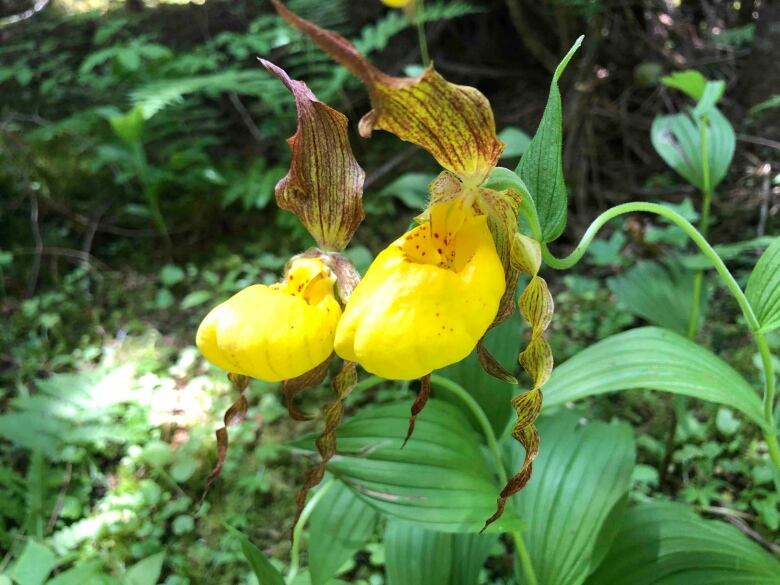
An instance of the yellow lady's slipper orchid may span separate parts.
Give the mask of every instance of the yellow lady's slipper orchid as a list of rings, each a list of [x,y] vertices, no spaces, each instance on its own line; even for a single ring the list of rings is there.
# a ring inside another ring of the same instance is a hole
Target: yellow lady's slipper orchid
[[[342,310],[334,295],[335,278],[320,259],[301,257],[292,260],[284,281],[270,286],[254,285],[246,288],[212,310],[201,323],[196,336],[197,347],[209,361],[227,371],[271,382],[294,378],[311,370],[323,362],[333,351],[335,332]]]
[[[344,359],[359,362],[367,371],[390,379],[415,379],[466,357],[484,334],[496,315],[505,287],[504,271],[484,215],[476,215],[469,205],[458,199],[432,206],[429,221],[405,234],[379,254],[350,298],[336,331],[335,350]]]
[[[415,0],[381,0],[381,2],[389,7],[394,8],[403,8],[410,4],[414,3]]]

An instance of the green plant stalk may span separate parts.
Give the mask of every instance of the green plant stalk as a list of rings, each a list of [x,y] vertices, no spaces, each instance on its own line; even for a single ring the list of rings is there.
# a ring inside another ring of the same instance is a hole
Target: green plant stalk
[[[494,459],[496,469],[502,484],[506,484],[508,479],[501,455],[500,449],[491,425],[484,412],[476,401],[463,387],[447,378],[433,374],[431,378],[432,385],[448,391],[458,397],[469,409],[474,415],[479,423],[489,449]],[[520,531],[516,530],[511,533],[518,555],[529,585],[539,585],[532,562]]]
[[[149,179],[148,165],[144,148],[140,140],[132,143],[132,152],[137,174],[142,186],[152,218],[166,241],[167,246],[170,248],[171,245],[169,233],[161,211],[158,194],[154,190]]]
[[[469,410],[475,417],[481,429],[489,450],[494,460],[497,473],[502,484],[506,484],[508,479],[498,442],[489,420],[476,400],[460,385],[445,377],[433,374],[430,381],[433,386],[446,391],[456,396]],[[521,534],[519,530],[511,532],[524,572],[528,581],[528,585],[538,585],[538,581],[529,555]],[[370,376],[357,384],[353,390],[352,394],[369,389],[387,380],[374,376]]]
[[[656,214],[668,220],[681,228],[709,260],[737,302],[751,331],[762,361],[765,381],[765,389],[763,401],[765,425],[762,429],[775,469],[775,483],[780,492],[780,448],[773,411],[775,392],[775,375],[770,351],[752,307],[741,288],[720,257],[706,239],[695,227],[676,212],[662,205],[643,202],[630,202],[613,207],[599,215],[590,225],[573,251],[563,258],[554,257],[544,242],[542,245],[542,254],[545,264],[556,270],[569,269],[581,259],[599,230],[612,219],[627,213],[644,212]],[[533,226],[533,221],[528,222]]]
[[[319,502],[335,483],[334,479],[330,478],[311,497],[302,511],[299,519],[293,531],[291,549],[291,554],[290,565],[286,581],[288,585],[293,582],[298,573],[300,562],[300,549],[303,529],[310,516]]]
[[[424,14],[424,0],[416,0],[415,15],[416,25],[422,65],[427,68],[430,64],[430,60],[425,29]]]
[[[699,225],[699,230],[703,237],[707,238],[708,232],[710,211],[713,192],[711,184],[711,179],[709,169],[708,146],[708,123],[706,114],[699,119],[700,131],[700,154],[702,162],[702,178],[703,182],[702,197],[702,210]],[[688,329],[688,337],[693,340],[697,337],[698,331],[703,280],[703,270],[698,270],[694,277],[694,286],[691,310]]]

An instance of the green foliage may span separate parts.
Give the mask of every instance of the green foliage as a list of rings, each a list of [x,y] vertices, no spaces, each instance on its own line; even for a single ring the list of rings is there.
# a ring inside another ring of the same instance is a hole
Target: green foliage
[[[513,499],[518,512],[524,523],[523,536],[539,582],[548,585],[578,585],[597,566],[612,543],[617,521],[623,513],[635,458],[635,449],[632,429],[624,423],[613,426],[596,421],[579,427],[578,416],[564,412],[540,419],[539,430],[544,447],[534,463],[535,480]],[[510,444],[513,462],[520,458],[516,444]],[[574,524],[577,530],[569,529]]]
[[[339,455],[329,466],[331,473],[344,482],[367,503],[384,514],[431,529],[448,532],[479,532],[495,508],[495,499],[498,487],[492,480],[493,474],[479,447],[479,438],[460,409],[441,400],[431,399],[426,406],[425,415],[418,419],[413,438],[404,448],[400,448],[407,429],[409,418],[409,405],[404,403],[365,408],[345,422],[337,432]],[[505,529],[515,521],[508,512],[497,524],[496,530]],[[297,447],[314,452],[312,440],[296,442]]]
[[[561,234],[566,224],[567,206],[567,192],[563,177],[562,156],[562,110],[560,93],[557,82],[582,41],[580,37],[558,66],[553,76],[548,101],[541,121],[516,170],[532,195],[542,232],[543,241],[552,241]]]
[[[228,526],[231,533],[239,540],[242,552],[249,563],[260,585],[284,585],[284,581],[281,575],[264,554],[243,534],[237,530]]]
[[[488,555],[497,543],[497,535],[487,534],[453,534],[428,530],[418,525],[390,519],[387,524],[384,536],[388,585],[464,585],[476,583],[483,565]]]
[[[635,506],[625,515],[615,538],[615,543],[597,572],[586,581],[587,585],[644,585],[701,584],[745,585],[749,583],[780,584],[780,563],[733,527],[720,522],[704,521],[684,505],[664,503],[648,503]]]
[[[643,327],[609,337],[595,344],[556,368],[545,389],[545,408],[603,393],[638,388],[652,389],[689,396],[732,407],[742,412],[760,426],[764,425],[760,400],[753,389],[737,371],[708,350],[671,331],[653,327]]]
[[[767,332],[780,327],[780,238],[776,238],[762,255],[750,276],[746,290],[746,294],[755,312],[762,332]]]
[[[656,262],[642,261],[620,276],[608,279],[608,285],[618,299],[633,313],[656,325],[670,329],[683,335],[687,333],[692,306],[694,283],[694,274],[681,266],[678,262],[672,260],[663,265]],[[706,312],[707,300],[706,295],[701,304],[706,308],[701,310],[700,323]]]
[[[379,518],[377,512],[363,501],[348,487],[342,482],[336,481],[316,507],[310,522],[310,540],[308,548],[308,561],[313,585],[324,585],[339,572],[340,568],[373,536]]]

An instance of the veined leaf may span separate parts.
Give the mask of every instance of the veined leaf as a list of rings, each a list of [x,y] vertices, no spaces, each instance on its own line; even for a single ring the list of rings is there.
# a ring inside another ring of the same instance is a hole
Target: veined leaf
[[[420,526],[396,520],[390,520],[385,532],[386,566],[388,585],[472,585],[477,582],[479,573],[491,549],[498,542],[497,534],[453,534],[428,530]]]
[[[249,563],[260,585],[284,585],[284,579],[277,569],[273,566],[265,555],[244,534],[228,525],[225,525],[229,532],[239,540],[242,552]]]
[[[780,236],[767,249],[760,258],[749,278],[746,290],[746,295],[756,314],[762,332],[767,332],[780,327]]]
[[[699,71],[691,69],[689,70],[675,72],[667,76],[662,77],[660,81],[666,86],[680,90],[698,102],[704,93],[707,80]]]
[[[338,451],[328,465],[329,471],[348,485],[366,502],[383,513],[409,522],[422,524],[429,529],[451,532],[478,532],[494,508],[498,488],[494,481],[494,469],[485,459],[479,445],[479,438],[459,408],[438,399],[431,399],[417,421],[414,435],[405,448],[401,449],[409,418],[408,404],[404,402],[365,409],[342,425],[337,432]],[[517,524],[517,519],[508,513],[493,530],[506,530]],[[308,438],[295,443],[297,447],[313,452],[312,439]]]
[[[534,477],[527,487],[513,498],[513,502],[526,527],[523,537],[539,582],[548,585],[579,585],[596,566],[604,549],[610,545],[617,525],[616,520],[623,511],[635,461],[634,433],[629,425],[594,422],[579,427],[577,416],[567,411],[551,417],[543,417],[537,422],[543,446],[534,464]],[[519,451],[516,442],[506,445],[513,451]],[[520,454],[512,453],[512,461]]]
[[[374,532],[379,515],[342,482],[337,481],[324,496],[313,512],[309,528],[310,536],[308,551],[309,566],[313,585],[325,585],[338,571],[366,542]]]
[[[19,557],[7,573],[14,581],[20,585],[42,585],[51,571],[57,564],[57,556],[46,546],[30,539],[25,545]]]
[[[388,585],[446,585],[449,581],[451,572],[452,558],[451,534],[427,530],[419,526],[391,519],[387,525],[384,539],[385,545]]]
[[[517,173],[527,186],[533,197],[545,243],[554,240],[561,234],[566,224],[567,208],[567,192],[563,176],[562,157],[562,107],[558,81],[573,55],[581,44],[584,37],[580,37],[560,63],[553,76],[548,99],[540,124],[531,142],[516,169]]]
[[[651,140],[655,149],[668,165],[694,186],[701,190],[705,188],[701,150],[701,118],[687,112],[658,117],[654,120],[651,130]],[[713,190],[726,175],[734,154],[736,139],[732,126],[716,107],[712,107],[707,113],[707,150],[709,167],[709,185]]]
[[[594,395],[629,389],[651,389],[689,396],[732,407],[740,411],[762,427],[766,425],[762,416],[761,402],[754,390],[737,371],[708,350],[671,331],[654,327],[643,327],[611,336],[586,349],[556,368],[545,388],[545,407],[560,405]]]
[[[650,261],[641,261],[622,275],[608,279],[609,288],[630,311],[656,325],[667,328],[682,334],[687,334],[689,317],[691,313],[694,283],[694,273],[684,268],[678,262],[669,262],[666,266]],[[702,305],[701,318],[705,313],[711,287],[706,287]]]
[[[703,520],[688,507],[673,503],[648,503],[633,507],[625,514],[611,549],[598,569],[587,581],[587,585],[780,585],[780,562],[735,528],[722,522]]]
[[[163,564],[165,557],[165,552],[160,552],[143,559],[139,561],[127,570],[123,581],[124,585],[154,585],[158,583]]]

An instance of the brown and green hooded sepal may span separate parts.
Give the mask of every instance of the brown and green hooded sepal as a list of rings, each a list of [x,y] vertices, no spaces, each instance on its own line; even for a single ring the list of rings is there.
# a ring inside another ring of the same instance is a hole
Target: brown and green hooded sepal
[[[362,194],[365,174],[353,155],[347,133],[347,117],[319,101],[304,82],[291,79],[282,69],[261,58],[260,63],[270,72],[280,79],[293,95],[296,103],[298,124],[296,132],[288,141],[293,156],[289,172],[277,185],[275,192],[279,207],[295,214],[314,238],[320,248],[333,251],[340,251],[345,247],[364,217]]]

